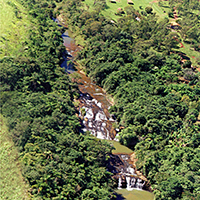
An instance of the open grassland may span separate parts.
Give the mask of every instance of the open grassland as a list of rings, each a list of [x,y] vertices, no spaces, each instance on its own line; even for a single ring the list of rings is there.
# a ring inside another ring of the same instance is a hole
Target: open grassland
[[[0,59],[4,56],[15,56],[20,54],[24,49],[24,45],[25,40],[27,37],[28,28],[30,24],[28,19],[26,13],[25,9],[15,0],[0,0],[0,52]]]
[[[200,52],[193,50],[191,50],[191,48],[190,44],[188,44],[184,42],[183,41],[184,48],[180,48],[179,51],[180,51],[187,55],[190,59],[193,64],[193,66],[197,66],[199,67],[200,65],[197,63],[200,63]]]
[[[161,19],[165,17],[169,17],[167,15],[167,11],[169,10],[168,3],[164,2],[162,7],[158,5],[157,1],[147,0],[132,0],[133,2],[133,4],[131,5],[127,3],[127,0],[116,0],[116,3],[112,3],[108,0],[106,0],[107,6],[108,7],[104,10],[102,12],[103,15],[112,19],[117,20],[120,16],[115,15],[115,12],[116,14],[118,8],[122,8],[123,9],[128,6],[132,6],[141,13],[141,11],[145,11],[145,9],[148,5],[149,6],[153,8],[153,12],[157,12],[156,13],[159,19]],[[90,11],[91,10],[95,10],[94,3],[94,1],[89,0],[85,0],[86,5],[89,6]],[[165,10],[165,14],[164,12]]]
[[[113,141],[109,141],[109,143],[112,143],[110,144],[114,146],[115,150],[112,151],[112,153],[127,153],[128,154],[133,153],[133,150],[132,150],[125,146],[120,144],[119,142],[115,141],[111,140]]]
[[[110,0],[106,0],[107,6],[107,8],[100,12],[105,16],[116,21],[121,16],[117,16],[116,13],[119,7],[123,9],[128,6],[132,6],[133,7],[141,14],[142,11],[145,11],[145,9],[148,5],[149,6],[153,8],[153,12],[155,12],[158,18],[158,21],[161,20],[166,17],[168,18],[168,12],[171,10],[169,6],[168,1],[161,1],[159,5],[158,1],[159,2],[158,0],[132,0],[133,2],[133,4],[131,5],[127,3],[127,0],[116,0],[116,3],[111,3],[111,1]],[[179,51],[187,55],[191,60],[194,66],[199,66],[200,58],[200,53],[196,51],[189,49],[191,48],[189,44],[183,42],[184,48],[180,48]],[[85,0],[85,9],[89,9],[90,11],[95,9],[94,1],[89,0]],[[170,22],[172,22],[175,20],[170,18]],[[199,13],[199,11],[193,11]]]
[[[30,199],[27,190],[28,187],[23,178],[21,172],[20,164],[18,160],[18,153],[16,148],[11,140],[8,135],[9,134],[8,129],[6,126],[5,120],[0,114],[0,200],[6,200],[4,199],[13,200],[26,200]]]
[[[124,200],[122,199],[131,200],[153,200],[154,198],[154,197],[153,193],[147,192],[148,191],[136,190],[137,189],[130,191],[129,191],[126,189],[120,189],[122,190],[117,190],[117,194],[118,194],[117,200]]]

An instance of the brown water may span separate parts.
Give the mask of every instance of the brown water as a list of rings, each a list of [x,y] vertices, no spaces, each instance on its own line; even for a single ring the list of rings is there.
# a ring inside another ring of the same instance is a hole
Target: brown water
[[[79,78],[77,81],[79,89],[82,93],[86,93],[90,94],[91,97],[96,99],[97,101],[101,102],[105,109],[107,109],[112,105],[106,97],[106,94],[104,90],[93,82],[91,80],[88,76],[84,75],[86,74],[78,68],[78,64],[76,62],[74,66],[77,71],[74,70],[73,73],[77,73]],[[71,57],[67,58],[74,61],[73,57],[74,58],[75,58],[77,54],[78,50],[79,52],[81,48],[80,47],[76,45],[74,40],[68,36],[68,31],[67,31],[62,35],[64,36],[63,41],[64,39],[64,46],[65,46],[68,53]]]
[[[115,121],[110,114],[108,110],[111,105],[110,101],[106,97],[106,93],[102,88],[98,86],[78,68],[78,64],[75,63],[74,59],[77,53],[81,49],[75,43],[73,39],[68,36],[68,30],[63,35],[64,44],[69,55],[67,58],[66,62],[63,66],[65,65],[65,68],[68,73],[73,73],[73,77],[75,73],[78,78],[72,78],[78,85],[80,93],[79,102],[80,102],[79,107],[79,115],[82,119],[83,131],[89,131],[95,136],[100,139],[117,140],[116,136],[118,129],[113,128],[113,124]],[[76,71],[72,69],[72,67],[68,64],[69,60],[73,61]]]
[[[106,98],[106,93],[102,88],[98,86],[77,67],[79,66],[75,63],[74,59],[77,53],[81,49],[75,43],[75,41],[68,36],[68,32],[65,32],[63,39],[64,40],[64,44],[69,55],[66,60],[62,67],[65,67],[66,71],[73,77],[72,80],[76,82],[78,86],[80,92],[79,103],[79,116],[82,120],[82,131],[88,131],[96,137],[100,139],[106,139],[116,143],[117,139],[116,140],[117,133],[119,130],[114,128],[113,124],[115,123],[114,117],[110,114],[108,110],[112,103]],[[134,189],[138,189],[137,184],[140,184],[141,181],[147,183],[147,179],[138,171],[136,169],[134,157],[135,153],[127,153],[120,151],[118,153],[112,154],[110,164],[111,170],[116,178],[120,178],[123,187],[127,187],[129,190],[120,190],[124,196],[129,195],[136,195],[134,196],[141,200],[149,200],[153,199],[153,194],[147,192],[145,193],[146,197],[144,199],[144,194],[141,189],[137,192],[131,191]],[[127,180],[126,176],[136,181],[132,185],[127,184]],[[144,187],[149,191],[149,185],[145,183]],[[68,64],[69,60],[73,61],[76,65]],[[115,163],[115,160],[120,161]],[[130,198],[125,197],[129,200]],[[73,75],[76,74],[76,76]]]

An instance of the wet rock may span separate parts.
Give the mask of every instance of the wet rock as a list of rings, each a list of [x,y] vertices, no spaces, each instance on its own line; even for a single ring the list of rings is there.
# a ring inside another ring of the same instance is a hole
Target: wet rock
[[[87,123],[88,119],[86,116],[84,119]]]

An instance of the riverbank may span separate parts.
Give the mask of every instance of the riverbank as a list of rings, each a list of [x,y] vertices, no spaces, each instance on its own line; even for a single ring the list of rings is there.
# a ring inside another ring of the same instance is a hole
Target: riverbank
[[[122,190],[116,190],[117,196],[116,200],[124,200],[122,199],[131,200],[153,200],[154,198],[154,197],[153,193],[147,191],[135,190],[129,191],[125,189],[120,189]]]
[[[137,160],[133,151],[116,141],[117,139],[116,135],[119,130],[115,129],[115,120],[112,115],[108,112],[110,106],[114,104],[114,102],[110,102],[107,97],[106,91],[102,88],[98,86],[87,76],[84,74],[83,67],[79,68],[79,64],[75,61],[76,55],[79,50],[78,46],[76,46],[76,42],[68,35],[68,30],[66,30],[64,34],[63,41],[64,46],[66,47],[67,53],[71,57],[69,57],[74,64],[76,69],[74,72],[68,70],[67,61],[65,68],[69,74],[73,82],[77,84],[80,92],[80,96],[78,100],[75,101],[75,103],[79,117],[81,121],[83,131],[89,131],[91,134],[100,139],[105,139],[115,148],[112,152],[110,164],[111,168],[116,168],[114,177],[118,179],[119,177],[123,176],[123,183],[128,187],[129,183],[126,183],[126,176],[130,176],[131,178],[135,179],[135,184],[131,185],[130,183],[131,190],[132,190],[130,195],[135,194],[140,200],[144,199],[142,194],[143,192],[142,188],[146,183],[145,187],[147,190],[151,190],[149,184],[146,178],[140,172],[136,170],[136,166],[135,163]],[[145,200],[151,200],[152,193],[147,192],[148,196]],[[144,185],[140,187],[139,192],[133,192],[139,188],[139,185]],[[120,168],[116,167],[120,164]],[[123,158],[128,158],[128,160],[126,159]],[[117,161],[115,164],[116,159]],[[123,173],[126,172],[126,174]]]

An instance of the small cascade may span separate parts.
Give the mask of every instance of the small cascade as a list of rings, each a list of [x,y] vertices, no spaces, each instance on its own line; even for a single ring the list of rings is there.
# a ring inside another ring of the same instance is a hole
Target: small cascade
[[[83,127],[82,130],[85,131],[90,131],[91,134],[100,139],[114,140],[118,140],[115,138],[117,133],[116,129],[114,129],[112,125],[115,121],[109,113],[103,104],[90,96],[90,95],[86,93],[82,93],[80,94],[79,103],[80,101],[79,110],[79,117],[83,117],[82,123]]]
[[[127,185],[126,189],[130,191],[131,189],[131,184],[130,183],[131,177],[127,176],[126,177],[126,181]]]
[[[131,186],[134,188],[136,180],[136,178],[132,177],[131,180]]]
[[[122,179],[123,178],[119,177],[118,182],[118,189],[122,189]]]
[[[133,177],[127,176],[126,179],[127,186],[126,189],[130,191],[134,189],[142,190],[142,189],[146,182],[141,180],[142,179],[137,178],[139,179],[137,179]]]
[[[136,184],[136,189],[137,189],[141,190],[145,184],[145,180],[142,184],[142,180],[140,179],[139,178]]]
[[[126,188],[126,189],[130,191],[134,189],[141,190],[142,190],[147,182],[147,179],[138,171],[134,168],[134,165],[132,160],[131,159],[131,155],[127,154],[117,154],[113,155],[113,154],[109,156],[111,156],[109,170],[110,171],[114,174],[114,178],[118,179],[118,189]]]
[[[98,86],[88,77],[81,71],[78,68],[76,72],[79,78],[73,78],[78,85],[80,93],[78,111],[79,109],[79,116],[82,122],[82,131],[89,131],[91,134],[100,139],[115,140],[117,141],[116,137],[120,130],[114,127],[113,125],[116,121],[114,116],[109,113],[109,108],[112,104],[106,97],[106,93],[102,88]],[[136,170],[135,162],[131,159],[132,154],[111,154],[110,157],[111,157],[109,165],[108,170],[114,174],[114,178],[118,179],[118,189],[125,188],[130,191],[134,189],[142,190],[147,183],[147,179],[140,173]],[[64,54],[64,61],[61,66],[61,67],[65,68],[65,71],[70,74],[75,72],[74,63],[74,58],[76,54],[80,49],[75,43],[74,39],[70,38],[67,29],[62,36],[63,40],[63,44],[66,48],[66,52]],[[53,19],[58,25],[67,26],[63,23],[60,22],[63,20]]]
[[[142,190],[146,182],[145,181],[138,178],[126,175],[127,176],[119,175],[118,180],[118,189],[122,189],[123,183],[122,185],[123,181],[126,185],[126,189],[129,191],[134,190],[132,189]],[[125,179],[121,178],[124,177],[125,177]]]

